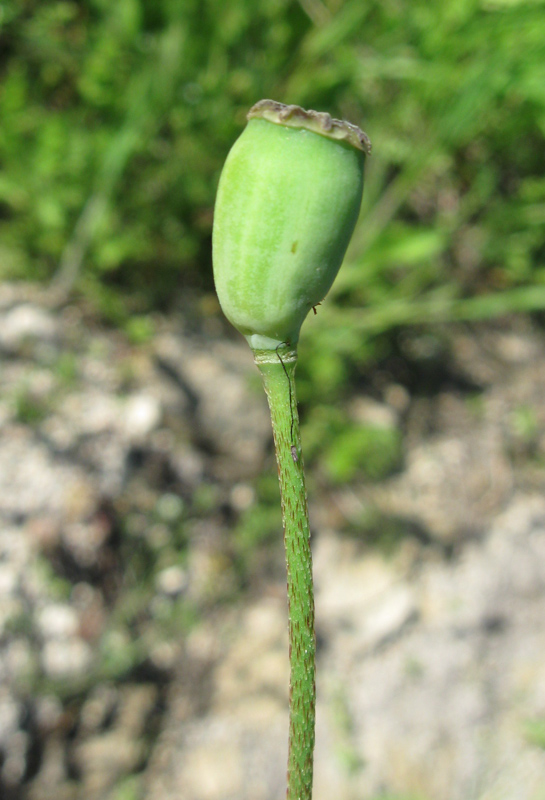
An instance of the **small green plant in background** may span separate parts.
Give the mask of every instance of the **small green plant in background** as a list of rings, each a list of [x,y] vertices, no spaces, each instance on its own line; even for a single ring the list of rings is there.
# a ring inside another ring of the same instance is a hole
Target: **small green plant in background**
[[[402,453],[402,433],[395,424],[376,424],[349,420],[344,410],[334,407],[321,405],[312,409],[303,427],[307,453],[311,460],[318,459],[325,469],[328,479],[337,485],[348,482],[359,476],[372,481],[377,481],[385,478],[400,465]]]
[[[290,678],[290,710],[287,800],[311,800],[312,792],[315,709],[315,658],[314,603],[309,521],[294,376],[300,328],[308,313],[323,300],[338,272],[358,216],[363,188],[363,166],[371,144],[359,128],[324,114],[263,99],[249,111],[247,127],[230,152],[220,180],[215,210],[213,243],[214,277],[219,300],[227,317],[247,339],[261,374],[270,409],[280,484],[288,585]]]
[[[29,386],[22,384],[15,393],[12,401],[15,417],[17,421],[30,426],[36,426],[45,419],[49,411],[49,398],[36,393]]]
[[[524,734],[527,741],[545,751],[545,718],[540,718],[528,720],[524,723]]]

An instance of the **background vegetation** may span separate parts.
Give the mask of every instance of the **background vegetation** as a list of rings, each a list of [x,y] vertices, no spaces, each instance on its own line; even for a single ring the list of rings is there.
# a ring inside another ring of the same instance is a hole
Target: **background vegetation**
[[[542,2],[518,0],[454,0],[448,4],[328,0],[198,1],[194,0],[86,0],[8,0],[1,6],[1,259],[3,276],[72,282],[115,319],[163,306],[188,287],[210,293],[210,235],[215,187],[225,155],[243,125],[246,109],[262,96],[331,111],[363,125],[375,144],[368,167],[365,206],[348,265],[335,292],[337,305],[347,306],[357,329],[381,329],[398,322],[484,313],[497,308],[496,303],[456,304],[453,299],[524,287],[537,289],[533,302],[525,292],[511,293],[506,303],[542,305],[544,292],[545,162],[545,25]]]
[[[212,291],[210,240],[215,188],[227,151],[244,125],[246,111],[257,99],[268,97],[328,111],[364,126],[374,143],[360,223],[346,263],[317,325],[310,320],[303,331],[299,396],[313,407],[311,386],[321,386],[321,402],[339,400],[349,381],[362,379],[372,361],[392,354],[404,343],[390,333],[409,323],[420,332],[430,323],[545,308],[545,4],[539,0],[454,0],[448,3],[342,0],[206,0],[85,0],[5,0],[0,11],[0,71],[0,273],[3,278],[40,280],[60,294],[79,292],[105,320],[124,327],[137,340],[153,333],[150,312],[171,309],[190,294],[203,315],[221,316]],[[375,443],[365,432],[356,441],[348,434],[346,459],[338,451],[329,471],[333,479],[345,480]],[[344,424],[318,407],[309,434],[327,460],[328,430],[338,443]],[[385,450],[391,457],[374,471],[379,475],[397,462],[396,440],[389,438]]]

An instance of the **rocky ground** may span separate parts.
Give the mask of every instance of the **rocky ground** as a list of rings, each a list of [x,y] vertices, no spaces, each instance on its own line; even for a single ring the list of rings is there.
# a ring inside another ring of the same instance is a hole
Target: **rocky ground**
[[[53,313],[29,290],[4,285],[0,291],[0,796],[9,800],[274,800],[284,795],[287,715],[286,600],[280,539],[249,544],[240,531],[260,524],[256,475],[274,471],[267,411],[245,343],[223,339],[214,328],[157,318],[153,335],[136,345],[125,335],[97,327],[77,305]],[[353,397],[351,408],[360,419],[398,426],[403,435],[403,462],[397,473],[376,484],[358,478],[335,489],[310,465],[318,645],[318,707],[315,798],[346,800],[544,800],[545,784],[545,334],[524,318],[501,323],[446,331],[451,379],[422,394],[393,375],[381,378],[380,398]]]

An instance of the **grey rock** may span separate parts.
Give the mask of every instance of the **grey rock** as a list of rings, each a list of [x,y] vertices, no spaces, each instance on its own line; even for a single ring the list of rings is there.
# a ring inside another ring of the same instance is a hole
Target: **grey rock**
[[[72,637],[77,633],[79,621],[76,611],[67,604],[56,603],[47,605],[38,612],[36,616],[36,625],[37,629],[42,636],[47,639],[63,639]]]
[[[540,786],[545,785],[545,764],[524,735],[525,720],[541,719],[545,711],[545,670],[542,657],[545,643],[545,500],[523,494],[515,499],[482,542],[467,546],[459,557],[448,563],[436,558],[424,560],[409,584],[398,562],[385,560],[329,532],[316,546],[316,610],[322,646],[318,663],[318,715],[314,797],[318,800],[334,797],[374,797],[384,793],[414,794],[435,800],[502,797],[509,786],[519,800],[533,800]],[[186,716],[181,693],[151,765],[148,797],[175,800],[179,785],[185,785],[187,800],[249,800],[256,797],[272,800],[282,791],[287,712],[285,702],[286,680],[285,603],[260,601],[245,611],[234,627],[224,626],[223,651],[216,652],[215,689],[205,716]],[[268,766],[261,771],[255,769],[266,757]]]
[[[91,666],[93,659],[93,653],[89,645],[80,639],[75,637],[68,639],[46,641],[42,649],[41,656],[42,667],[46,676],[53,680],[71,680],[84,677]]]
[[[10,352],[17,351],[26,341],[53,341],[59,336],[59,330],[57,322],[49,312],[36,306],[24,303],[9,310],[0,318],[0,347]]]
[[[18,728],[21,711],[20,705],[14,700],[13,696],[3,689],[0,693],[0,749],[6,749],[12,737]]]
[[[367,496],[383,513],[411,520],[426,531],[429,536],[445,544],[451,544],[466,536],[481,533],[490,519],[501,510],[514,485],[513,473],[501,437],[496,429],[476,427],[464,436],[438,436],[411,446],[406,456],[406,467],[402,474],[391,479],[376,487],[367,490]]]
[[[122,421],[123,427],[129,439],[138,441],[144,439],[152,433],[158,426],[161,420],[162,411],[160,403],[158,399],[149,394],[143,392],[138,394],[134,394],[125,400],[124,407],[122,411]]]
[[[0,450],[0,514],[7,518],[19,517],[24,519],[48,513],[59,516],[70,516],[75,513],[88,511],[93,507],[95,493],[92,483],[81,467],[64,463],[56,459],[45,444],[39,441],[32,431],[21,426],[15,426],[5,432]]]
[[[271,438],[270,423],[263,393],[253,394],[249,386],[249,375],[255,376],[255,369],[250,351],[227,343],[216,342],[205,347],[190,341],[182,342],[171,335],[158,338],[155,346],[158,356],[177,378],[194,405],[194,410],[204,435],[215,451],[228,459],[221,468],[244,477],[252,474],[261,462],[266,444]]]
[[[108,790],[113,788],[118,778],[135,770],[143,756],[143,743],[137,741],[119,731],[112,731],[90,738],[76,746],[74,753],[74,761],[82,776],[85,794],[88,798],[102,798]]]
[[[170,596],[176,596],[182,593],[188,585],[187,571],[178,566],[174,565],[165,569],[158,573],[156,580],[156,584],[158,591]]]

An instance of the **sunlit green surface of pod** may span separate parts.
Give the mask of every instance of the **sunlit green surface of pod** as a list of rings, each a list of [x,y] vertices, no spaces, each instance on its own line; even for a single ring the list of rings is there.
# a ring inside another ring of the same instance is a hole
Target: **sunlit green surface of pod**
[[[296,346],[302,323],[312,307],[321,302],[331,286],[342,262],[358,216],[362,197],[364,160],[369,148],[367,137],[356,127],[322,114],[262,100],[250,111],[248,124],[228,155],[219,184],[214,216],[213,245],[214,277],[219,300],[226,317],[244,335],[254,350],[272,350],[282,343]]]

